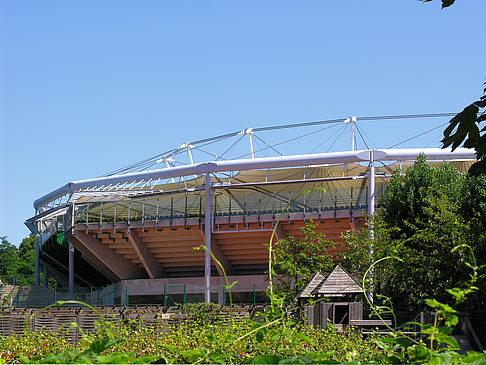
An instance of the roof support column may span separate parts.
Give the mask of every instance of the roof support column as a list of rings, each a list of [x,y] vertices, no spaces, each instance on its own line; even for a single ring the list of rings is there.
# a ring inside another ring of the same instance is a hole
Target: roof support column
[[[195,147],[188,142],[185,144],[185,148],[186,147],[189,160],[189,161],[191,165],[194,164],[194,160],[193,157],[192,152],[191,150]]]
[[[253,130],[252,128],[247,128],[245,132],[248,136],[249,141],[250,153],[251,158],[253,159],[255,158],[253,144],[252,138]]]
[[[351,146],[351,151],[355,151],[355,129],[356,117],[351,117],[350,120],[351,134],[350,132],[351,143],[350,148]]]
[[[210,293],[211,285],[211,258],[210,254],[211,250],[211,193],[211,185],[210,174],[206,172],[205,191],[205,246],[206,250],[205,251],[205,303],[210,303],[211,297]]]
[[[370,150],[369,170],[368,177],[368,213],[370,222],[369,223],[369,239],[373,239],[374,234],[373,229],[372,219],[375,211],[375,181],[374,158],[374,151]]]
[[[39,229],[40,223],[36,221],[35,226],[35,232],[36,230],[35,237],[34,245],[35,251],[35,286],[39,286],[40,284],[39,262],[40,254],[39,256],[40,248],[40,236]]]
[[[68,269],[69,273],[68,272],[69,291],[69,295],[71,299],[74,298],[74,247],[70,241],[69,240],[68,249],[69,254],[68,261],[68,265],[69,265]]]
[[[369,170],[368,177],[369,190],[368,191],[368,235],[371,243],[370,246],[370,252],[369,252],[371,259],[373,256],[374,247],[373,243],[374,235],[373,219],[375,211],[375,180],[374,157],[374,151],[370,150]],[[371,303],[373,303],[373,269],[370,272],[370,283],[369,298]]]
[[[358,119],[354,116],[355,117],[350,117],[345,120],[344,123],[350,123],[350,151],[355,151],[355,124],[357,120]]]

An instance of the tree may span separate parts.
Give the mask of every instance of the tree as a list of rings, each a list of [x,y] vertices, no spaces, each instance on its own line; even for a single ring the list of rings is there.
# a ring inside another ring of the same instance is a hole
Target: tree
[[[17,271],[19,285],[34,285],[35,281],[34,275],[35,259],[35,238],[34,234],[30,234],[28,237],[24,238],[19,246],[18,251],[19,263]]]
[[[428,225],[429,213],[427,209],[432,198],[441,195],[449,197],[455,201],[459,199],[462,189],[464,177],[457,169],[446,163],[439,167],[430,166],[426,163],[426,155],[422,154],[417,157],[416,162],[406,172],[406,176],[403,180],[400,170],[395,171],[390,182],[387,187],[383,201],[381,203],[382,208],[378,213],[390,227],[396,227],[399,229],[392,238],[397,238],[404,233],[408,238],[415,230],[424,228]]]
[[[476,176],[466,175],[462,187],[460,194],[460,206],[461,208],[460,213],[465,219],[471,223],[471,227],[476,238],[484,238],[486,234],[486,175],[482,175]]]
[[[15,285],[34,285],[35,280],[34,277],[34,254],[35,256],[34,247],[35,239],[33,233],[30,236],[23,239],[18,249],[8,241],[6,237],[0,237],[1,241],[0,248],[0,277],[4,283],[13,283],[15,277]]]
[[[452,303],[453,299],[445,290],[449,288],[458,287],[469,278],[469,272],[466,263],[470,258],[467,251],[453,249],[463,244],[469,244],[473,249],[479,264],[486,263],[484,224],[486,208],[486,177],[472,177],[460,174],[458,170],[448,164],[437,167],[430,166],[426,163],[425,156],[421,155],[403,179],[399,171],[395,172],[385,194],[381,208],[375,216],[374,223],[375,239],[371,241],[364,230],[355,233],[349,232],[344,236],[350,251],[344,255],[344,264],[351,270],[364,272],[370,260],[376,261],[389,255],[400,259],[387,260],[375,267],[374,274],[374,293],[383,294],[391,298],[394,304],[400,308],[417,310],[422,309],[426,298],[435,298],[441,302]],[[483,281],[478,283],[480,289],[467,304],[478,309],[486,303],[486,285]],[[373,258],[366,259],[370,252],[373,244]]]
[[[332,268],[333,264],[332,258],[328,251],[336,245],[333,241],[326,239],[324,234],[316,233],[317,224],[310,220],[298,229],[303,233],[304,239],[300,240],[292,236],[278,240],[274,247],[273,253],[274,263],[276,270],[280,275],[281,281],[277,288],[280,293],[293,297],[303,289],[313,274],[320,270],[324,272],[328,271]]]
[[[394,233],[394,229],[390,227],[381,219],[375,219],[373,223],[374,236],[370,239],[368,223],[354,231],[350,230],[343,234],[342,252],[339,256],[343,264],[348,271],[358,275],[360,280],[375,261],[388,256],[397,255],[397,247],[400,241],[391,238]],[[384,261],[379,265],[375,266],[373,272],[373,293],[382,295],[387,276],[390,270],[389,266],[394,264],[390,261]]]
[[[0,277],[4,283],[8,282],[16,275],[19,263],[19,259],[17,253],[17,248],[8,241],[6,236],[2,236],[4,237],[0,237],[1,242],[0,245]]]
[[[404,221],[407,231],[398,242],[396,246],[396,254],[402,261],[394,261],[387,267],[389,271],[383,293],[391,298],[395,304],[402,308],[419,309],[424,303],[426,298],[433,298],[446,303],[452,303],[452,298],[447,294],[446,289],[459,286],[468,279],[468,273],[465,264],[468,258],[462,251],[454,251],[455,247],[468,243],[469,225],[458,213],[459,208],[452,198],[441,192],[436,192],[434,188],[425,188],[431,192],[425,197],[421,217]]]

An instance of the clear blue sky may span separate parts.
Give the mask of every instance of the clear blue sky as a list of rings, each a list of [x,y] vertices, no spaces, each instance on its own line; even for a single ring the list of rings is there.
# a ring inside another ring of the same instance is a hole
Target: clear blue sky
[[[222,1],[44,1],[0,0],[0,234],[16,245],[29,233],[23,222],[34,213],[32,204],[35,199],[70,181],[94,177],[189,141],[245,128],[351,116],[456,112],[480,96],[486,74],[486,49],[481,41],[486,5],[485,0],[457,0],[452,7],[441,10],[439,0],[424,4],[418,0]],[[376,139],[400,135],[403,131],[393,128],[378,128],[373,134]]]

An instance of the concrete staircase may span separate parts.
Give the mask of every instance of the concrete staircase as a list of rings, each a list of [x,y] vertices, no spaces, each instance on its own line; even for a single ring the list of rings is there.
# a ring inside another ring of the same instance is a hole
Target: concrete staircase
[[[6,297],[8,299],[6,304],[15,307],[19,306],[22,307],[44,307],[54,303],[54,293],[52,289],[45,288],[41,287],[23,286],[19,286],[5,285],[2,291],[1,295],[2,299]]]
[[[56,301],[73,300],[67,292],[61,291],[56,292],[52,289],[32,286],[22,286],[4,285],[1,292],[1,297],[0,304],[3,303],[3,298],[6,298],[4,306],[19,307],[45,307],[52,304]],[[75,300],[85,301],[89,300],[89,294],[84,293],[75,293]]]
[[[12,304],[13,298],[15,298],[17,294],[18,288],[17,286],[9,285],[4,285],[0,293],[0,304],[6,306],[11,306]]]

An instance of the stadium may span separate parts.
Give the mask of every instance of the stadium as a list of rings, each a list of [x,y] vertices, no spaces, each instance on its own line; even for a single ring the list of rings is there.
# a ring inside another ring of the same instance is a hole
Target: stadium
[[[302,237],[299,227],[311,219],[317,223],[317,231],[336,241],[341,241],[341,233],[364,226],[366,217],[372,216],[394,171],[399,168],[403,175],[419,154],[424,153],[429,164],[440,164],[447,161],[463,172],[476,160],[474,150],[419,147],[396,149],[400,142],[386,148],[369,146],[359,123],[408,123],[412,121],[427,125],[424,121],[440,121],[440,125],[411,137],[406,136],[403,143],[422,138],[443,129],[444,119],[455,114],[433,114],[347,118],[248,129],[182,144],[178,147],[96,178],[70,182],[34,201],[35,215],[25,222],[35,236],[35,271],[36,285],[40,285],[40,272],[44,271],[44,287],[49,276],[68,288],[71,295],[86,288],[97,288],[106,294],[103,304],[165,303],[169,297],[173,302],[199,301],[226,303],[223,272],[228,275],[229,282],[238,281],[231,291],[238,302],[249,303],[262,302],[267,285],[265,272],[268,268],[268,251],[266,246],[275,230],[274,241],[289,236]],[[305,140],[311,136],[318,137],[315,148],[311,152],[305,151],[311,144]],[[281,151],[289,143],[298,143],[290,154]],[[335,150],[346,145],[350,148],[343,151]],[[216,265],[209,252],[220,262]],[[360,137],[363,148],[357,149]]]

